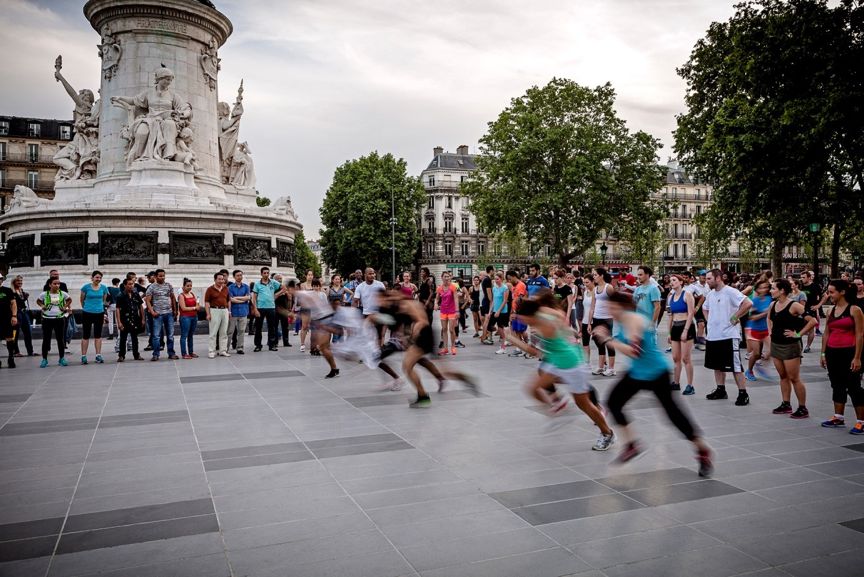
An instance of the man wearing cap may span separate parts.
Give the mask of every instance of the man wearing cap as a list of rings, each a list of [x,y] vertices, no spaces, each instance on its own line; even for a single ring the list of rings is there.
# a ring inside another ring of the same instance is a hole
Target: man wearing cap
[[[17,306],[14,291],[8,287],[2,286],[5,279],[4,275],[0,274],[0,339],[5,340],[8,354],[8,368],[15,368],[14,354],[15,350],[14,342],[15,332],[17,325]],[[0,367],[2,367],[2,362],[0,362]]]

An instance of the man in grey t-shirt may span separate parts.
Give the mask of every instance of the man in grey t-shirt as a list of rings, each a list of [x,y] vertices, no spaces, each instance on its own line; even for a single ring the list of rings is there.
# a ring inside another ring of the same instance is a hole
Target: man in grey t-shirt
[[[148,313],[153,319],[153,330],[151,334],[151,346],[153,350],[151,361],[158,361],[160,352],[160,338],[163,332],[167,343],[168,355],[170,359],[175,360],[179,358],[175,353],[174,346],[174,313],[177,307],[176,298],[172,286],[165,281],[165,271],[161,269],[156,269],[156,282],[151,284],[147,288],[144,299]]]

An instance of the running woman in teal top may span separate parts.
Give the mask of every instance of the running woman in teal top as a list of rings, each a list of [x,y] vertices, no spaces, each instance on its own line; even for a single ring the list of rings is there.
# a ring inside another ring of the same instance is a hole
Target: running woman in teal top
[[[538,348],[511,334],[506,335],[508,340],[525,353],[543,357],[537,376],[527,387],[529,394],[549,407],[553,415],[567,405],[566,396],[563,402],[556,402],[550,391],[554,391],[556,382],[568,386],[575,403],[600,429],[601,435],[593,445],[592,450],[605,451],[615,442],[614,433],[608,425],[598,404],[592,398],[593,389],[588,381],[588,368],[578,344],[570,343],[566,335],[571,332],[565,315],[557,304],[553,293],[546,291],[535,298],[523,301],[518,312],[519,320],[531,327],[538,340]]]
[[[713,470],[711,451],[697,430],[672,397],[668,362],[656,344],[656,340],[650,332],[652,321],[635,312],[635,306],[631,297],[624,293],[616,292],[609,295],[609,310],[617,328],[615,336],[610,335],[607,327],[600,327],[599,333],[595,328],[595,333],[604,345],[611,346],[631,359],[630,368],[612,390],[607,404],[615,420],[620,426],[620,433],[626,444],[616,461],[623,463],[629,461],[642,453],[643,449],[630,430],[628,417],[624,414],[623,409],[627,402],[641,390],[650,390],[660,402],[670,420],[696,448],[700,477],[709,477]]]

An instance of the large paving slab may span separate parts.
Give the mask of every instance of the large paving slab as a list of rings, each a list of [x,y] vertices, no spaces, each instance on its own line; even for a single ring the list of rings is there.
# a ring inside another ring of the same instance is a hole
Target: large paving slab
[[[0,369],[0,576],[72,577],[96,574],[129,577],[390,576],[607,576],[861,575],[864,567],[864,442],[841,430],[821,429],[819,422],[831,413],[831,391],[816,354],[805,355],[803,371],[813,418],[797,421],[770,413],[780,399],[777,378],[751,383],[751,406],[704,399],[713,386],[713,375],[701,367],[704,353],[695,352],[697,396],[679,398],[717,453],[714,479],[698,479],[691,448],[668,423],[655,399],[642,392],[627,408],[649,452],[625,467],[611,464],[615,454],[591,451],[597,432],[588,419],[573,409],[552,420],[525,396],[524,385],[536,373],[537,361],[501,356],[471,337],[450,364],[477,377],[483,394],[474,395],[454,382],[424,410],[409,410],[412,391],[380,391],[385,375],[359,364],[341,362],[341,377],[327,381],[324,361],[290,348],[207,360],[118,363],[109,351],[104,365],[80,365],[72,354],[69,367],[38,368],[38,357],[19,359],[19,369]],[[604,399],[616,379],[596,377],[593,382]],[[206,339],[198,336],[195,350],[205,351]],[[435,392],[436,384],[424,373],[425,383]]]

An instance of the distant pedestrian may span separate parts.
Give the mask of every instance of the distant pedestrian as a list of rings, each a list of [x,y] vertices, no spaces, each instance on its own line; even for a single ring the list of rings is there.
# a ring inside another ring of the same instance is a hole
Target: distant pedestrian
[[[138,335],[144,331],[145,321],[145,314],[143,308],[143,300],[140,293],[135,288],[136,284],[134,275],[126,278],[121,284],[122,293],[116,298],[116,309],[115,313],[118,328],[120,332],[118,342],[118,362],[124,362],[127,350],[127,339],[131,340],[131,348],[135,361],[143,360],[139,353]]]
[[[179,357],[175,354],[174,343],[174,312],[177,308],[175,294],[172,286],[165,281],[166,272],[162,269],[156,269],[154,278],[155,282],[149,285],[146,292],[145,301],[149,314],[152,319],[153,329],[151,336],[152,357],[150,361],[158,361],[160,354],[160,338],[164,333],[169,358],[176,361]]]
[[[260,269],[261,278],[259,282],[255,283],[252,295],[253,314],[255,318],[255,335],[253,352],[258,352],[262,350],[262,334],[263,324],[266,319],[268,330],[267,343],[269,351],[278,351],[277,326],[275,300],[285,290],[278,281],[270,278],[270,268],[265,266]]]
[[[204,297],[204,303],[207,320],[209,324],[209,338],[208,357],[212,359],[217,356],[229,357],[227,335],[229,315],[229,292],[225,284],[225,275],[220,271],[214,275],[214,284],[207,288]]]
[[[241,355],[245,354],[244,350],[244,346],[249,314],[250,316],[251,289],[243,280],[244,274],[242,270],[237,269],[233,271],[232,276],[235,281],[228,285],[228,289],[230,297],[230,315],[228,327],[228,336],[232,341],[235,351]],[[287,342],[287,334],[283,335]]]
[[[15,368],[15,337],[18,321],[18,317],[17,304],[14,291],[11,288],[2,286],[5,277],[0,273],[0,339],[5,340],[8,354],[8,368]],[[2,367],[2,362],[0,362],[0,367]]]
[[[68,364],[65,358],[65,317],[70,314],[72,301],[68,293],[60,289],[61,282],[58,277],[51,279],[49,290],[42,293],[37,299],[37,305],[42,309],[42,360],[39,367],[44,368],[48,366],[47,356],[50,351],[52,336],[56,338],[59,356],[59,364],[64,367]]]
[[[182,291],[178,298],[179,318],[181,332],[180,345],[182,359],[193,359],[199,357],[194,352],[194,337],[197,325],[198,317],[198,313],[200,306],[197,296],[192,291],[192,282],[189,278],[184,278]]]
[[[19,337],[23,337],[24,342],[27,353],[27,356],[33,356],[34,352],[32,339],[31,324],[31,319],[29,309],[29,295],[23,288],[23,277],[19,275],[12,280],[12,289],[15,295],[17,314],[17,325],[15,333],[15,357],[23,357],[18,342]]]
[[[115,322],[116,298],[121,294],[120,282],[120,278],[113,278],[111,282],[112,286],[108,287],[109,294],[108,299],[107,321],[108,327],[108,336],[107,340],[113,340],[117,334],[115,331]]]
[[[82,286],[80,292],[80,302],[82,306],[82,329],[81,352],[81,365],[88,364],[87,354],[91,333],[94,340],[95,361],[98,365],[104,362],[101,352],[103,325],[107,308],[109,293],[107,287],[101,284],[103,274],[98,270],[91,273],[91,283]]]

